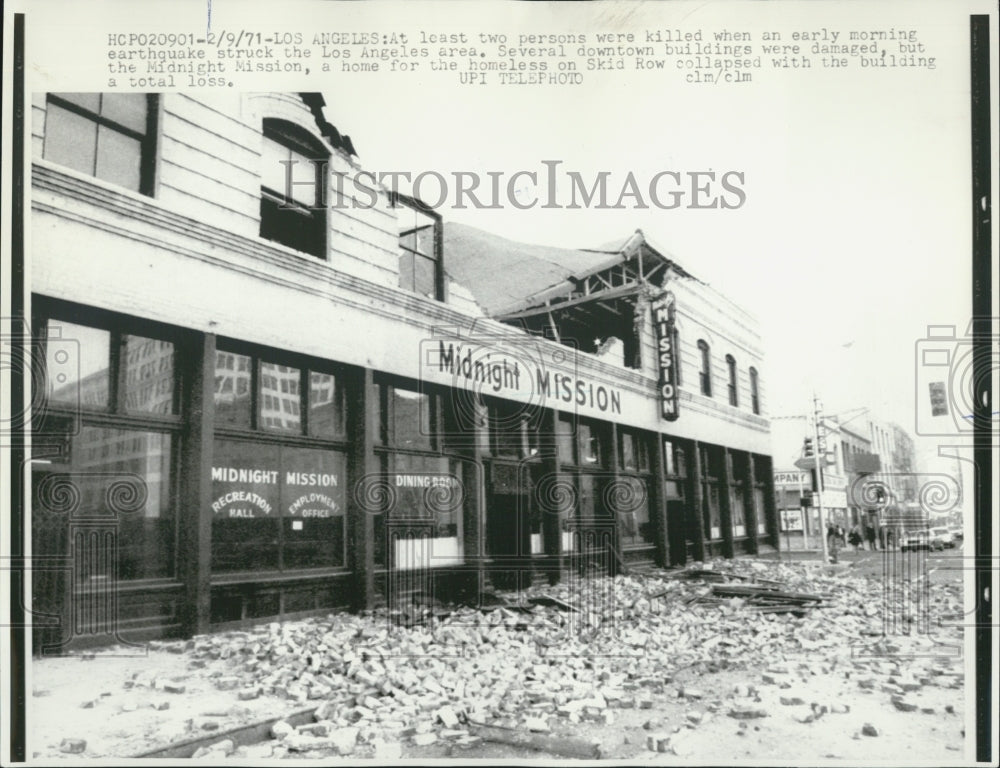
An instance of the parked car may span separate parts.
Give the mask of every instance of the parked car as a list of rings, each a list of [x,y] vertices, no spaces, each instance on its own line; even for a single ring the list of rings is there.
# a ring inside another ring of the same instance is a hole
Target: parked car
[[[954,548],[955,542],[951,530],[946,525],[929,529],[933,542],[941,541],[941,549],[946,548]]]
[[[963,526],[959,525],[953,525],[948,527],[951,532],[953,540],[960,541],[964,539],[964,533]]]
[[[943,550],[944,544],[942,539],[933,535],[930,531],[926,530],[909,531],[903,536],[900,547],[900,551],[935,550]]]

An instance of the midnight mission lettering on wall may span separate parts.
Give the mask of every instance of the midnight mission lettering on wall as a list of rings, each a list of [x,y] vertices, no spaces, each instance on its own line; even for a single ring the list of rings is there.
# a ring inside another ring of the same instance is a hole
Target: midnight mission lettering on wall
[[[534,394],[541,400],[551,398],[560,402],[586,408],[604,413],[622,414],[622,398],[619,390],[589,381],[583,378],[563,373],[546,371],[540,366],[534,366],[534,377],[524,371],[525,366],[497,352],[485,352],[482,347],[466,346],[441,341],[439,345],[437,361],[438,372],[449,374],[453,377],[461,377],[472,383],[483,383],[499,394],[503,389],[521,395]],[[522,392],[522,385],[528,390]]]

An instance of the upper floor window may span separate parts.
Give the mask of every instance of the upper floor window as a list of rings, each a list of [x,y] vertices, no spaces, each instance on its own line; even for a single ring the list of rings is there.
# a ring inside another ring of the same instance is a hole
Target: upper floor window
[[[701,394],[711,397],[712,395],[711,366],[709,345],[703,340],[699,339],[698,345],[701,361],[701,370],[699,375]]]
[[[328,152],[323,145],[304,130],[286,121],[275,119],[265,119],[263,125],[261,184],[260,234],[263,238],[281,243],[302,252],[325,258],[326,248],[325,184]]]
[[[145,195],[153,195],[155,158],[156,112],[157,96],[153,94],[115,93],[49,93],[47,101],[43,158]]]
[[[736,362],[732,355],[726,355],[726,362],[728,373],[728,394],[729,404],[734,407],[738,406],[738,384]]]
[[[752,367],[749,370],[751,401],[752,410],[754,414],[760,414],[759,386],[758,373],[756,369]]]
[[[397,218],[399,230],[399,286],[431,299],[444,300],[444,277],[442,265],[442,254],[443,240],[441,216],[420,201],[402,194],[393,192],[390,197],[393,208],[397,210]]]

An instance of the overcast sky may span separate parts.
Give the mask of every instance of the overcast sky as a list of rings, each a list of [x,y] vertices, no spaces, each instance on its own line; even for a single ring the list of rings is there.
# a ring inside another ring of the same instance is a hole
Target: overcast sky
[[[468,223],[514,239],[565,246],[596,246],[639,229],[691,271],[746,307],[760,319],[767,360],[764,376],[772,414],[804,412],[815,390],[831,414],[862,406],[915,432],[916,345],[930,325],[954,324],[964,334],[970,307],[968,16],[941,13],[942,5],[861,7],[856,4],[771,4],[763,21],[761,5],[633,6],[630,14],[614,13],[607,7],[575,8],[575,23],[533,21],[539,31],[591,31],[599,25],[638,30],[652,28],[777,30],[788,41],[793,30],[911,28],[936,60],[936,69],[823,69],[816,55],[810,70],[754,70],[752,84],[687,85],[675,73],[588,73],[584,86],[559,88],[443,85],[440,77],[429,77],[417,87],[390,88],[375,101],[365,90],[327,88],[328,117],[353,138],[365,168],[376,170],[543,172],[542,160],[556,160],[590,180],[600,170],[610,171],[609,188],[618,190],[629,171],[642,181],[658,170],[744,172],[746,203],[737,210],[515,210],[441,210],[446,219]],[[934,453],[938,439],[919,442],[922,453]],[[448,29],[465,26],[459,12]]]

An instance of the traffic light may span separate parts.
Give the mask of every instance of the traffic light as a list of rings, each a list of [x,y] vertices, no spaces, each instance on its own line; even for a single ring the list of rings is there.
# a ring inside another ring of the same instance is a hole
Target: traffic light
[[[805,438],[803,444],[803,458],[814,458],[814,451],[813,442],[812,438]]]
[[[800,498],[800,506],[803,508],[808,508],[812,506],[812,491],[806,491]]]

